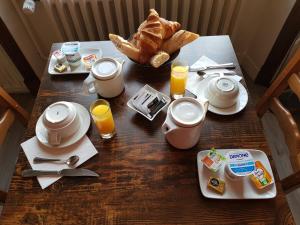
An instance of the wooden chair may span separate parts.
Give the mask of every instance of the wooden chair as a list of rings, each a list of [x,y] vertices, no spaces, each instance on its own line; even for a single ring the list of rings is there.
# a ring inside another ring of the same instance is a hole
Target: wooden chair
[[[300,49],[299,47],[289,60],[287,64],[272,83],[256,106],[256,110],[259,117],[262,117],[268,109],[275,115],[284,134],[285,141],[289,149],[290,160],[294,171],[296,172],[280,181],[283,191],[287,194],[291,192],[300,187],[300,135],[298,126],[294,119],[292,115],[281,103],[278,98],[287,88],[290,88],[297,96],[300,100]],[[277,219],[276,224],[287,224],[291,225],[296,223],[295,222],[287,204],[283,204],[280,208],[277,214]]]
[[[256,107],[256,110],[259,117],[262,117],[265,112],[270,109],[276,117],[282,130],[284,134],[286,143],[289,149],[290,156],[290,160],[294,171],[300,170],[300,133],[297,124],[291,114],[281,103],[278,98],[282,93],[286,89],[289,87],[297,96],[300,99],[300,49],[299,47],[290,59],[285,67],[279,74],[272,84],[267,90]]]
[[[1,86],[0,89],[0,146],[2,146],[8,131],[11,126],[16,118],[18,119],[26,126],[29,119],[29,115],[28,112],[19,105]],[[0,190],[0,202],[5,202],[6,192],[2,190]]]

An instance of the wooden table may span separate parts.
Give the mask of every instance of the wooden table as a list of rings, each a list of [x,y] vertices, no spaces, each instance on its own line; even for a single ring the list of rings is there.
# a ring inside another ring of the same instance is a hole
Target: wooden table
[[[197,151],[212,148],[253,148],[265,151],[269,157],[273,166],[273,171],[276,172],[263,132],[261,124],[257,117],[251,98],[245,109],[241,113],[230,116],[221,116],[208,113],[201,133],[200,141],[197,146],[189,150],[177,150],[170,146],[165,140],[160,128],[166,116],[165,112],[160,113],[154,121],[150,122],[130,109],[126,105],[128,99],[142,87],[147,84],[169,95],[169,80],[170,68],[145,70],[129,61],[115,49],[110,41],[83,43],[82,46],[96,45],[102,48],[104,56],[122,57],[127,60],[124,66],[123,72],[126,85],[125,91],[118,97],[109,100],[111,105],[117,128],[117,136],[110,141],[102,141],[93,123],[88,132],[89,137],[100,153],[81,166],[98,172],[101,176],[97,178],[63,178],[43,191],[35,178],[24,179],[20,175],[22,170],[30,167],[23,152],[21,152],[1,219],[1,224],[185,224],[275,224],[276,216],[281,206],[287,203],[279,184],[277,198],[268,200],[214,200],[203,197],[199,188],[196,161]],[[82,91],[82,82],[87,75],[74,75],[51,77],[45,71],[40,87],[31,118],[24,140],[30,138],[35,135],[35,125],[38,118],[48,105],[57,101],[62,100],[78,102],[88,108],[91,102],[99,97],[95,95],[85,96]],[[228,36],[217,36],[213,37],[202,37],[182,49],[179,56],[186,59],[193,64],[200,56],[205,55],[220,63],[233,62],[238,65],[234,51]],[[52,51],[59,48],[60,44],[53,44]],[[242,74],[238,66],[237,73]]]

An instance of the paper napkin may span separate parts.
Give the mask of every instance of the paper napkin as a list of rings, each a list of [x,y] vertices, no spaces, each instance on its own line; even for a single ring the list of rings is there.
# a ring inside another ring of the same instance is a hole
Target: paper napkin
[[[232,72],[232,70],[222,69],[211,69],[206,71],[211,75],[205,75],[202,77],[197,74],[197,72],[189,72],[186,88],[189,91],[195,94],[198,92],[197,89],[197,87],[202,80],[210,76],[214,76],[210,74],[224,73],[228,72]],[[191,68],[195,67],[213,65],[218,65],[218,63],[217,63],[211,59],[205,56],[201,56],[192,66],[191,64]],[[239,82],[243,79],[241,78],[243,77],[237,75],[231,76],[229,76]]]
[[[22,143],[21,146],[32,168],[36,170],[60,170],[70,168],[66,164],[50,163],[33,164],[33,158],[36,157],[51,158],[66,159],[73,155],[79,155],[79,160],[75,166],[77,167],[98,153],[96,149],[92,143],[86,135],[82,139],[73,145],[65,148],[58,149],[52,149],[41,144],[38,140],[36,136]],[[47,187],[55,182],[62,177],[37,177],[39,183],[43,189]]]

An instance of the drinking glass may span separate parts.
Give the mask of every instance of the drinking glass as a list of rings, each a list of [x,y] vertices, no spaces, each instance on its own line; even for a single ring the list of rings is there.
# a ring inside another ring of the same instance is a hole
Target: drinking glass
[[[109,102],[103,99],[99,99],[97,100],[91,104],[90,108],[90,112],[98,130],[100,135],[103,139],[108,139],[112,138],[115,134],[116,133],[115,129],[115,125]]]
[[[185,93],[186,83],[188,75],[188,64],[186,61],[182,60],[177,60],[172,63],[171,68],[170,90],[170,94],[173,99],[177,99],[184,96]]]

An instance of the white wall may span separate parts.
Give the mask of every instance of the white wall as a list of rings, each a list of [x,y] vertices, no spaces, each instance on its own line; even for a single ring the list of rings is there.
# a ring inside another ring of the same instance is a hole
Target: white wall
[[[8,28],[10,32],[13,36],[24,55],[31,65],[34,71],[38,76],[42,75],[42,74],[46,60],[41,57],[41,56],[35,47],[33,42],[29,35],[29,34],[21,20],[14,6],[13,5],[11,0],[0,0],[0,14],[2,19]],[[21,5],[23,1],[19,1]]]
[[[245,16],[250,16],[251,15],[256,18],[249,18],[241,22],[240,32],[237,32],[236,35],[242,35],[234,41],[238,50],[240,62],[245,70],[249,74],[251,78],[255,79],[260,69],[264,63],[285,21],[295,2],[295,0],[264,0],[260,1],[254,0],[256,1],[245,1],[244,10]],[[255,14],[253,11],[253,7],[254,5],[257,11]],[[247,32],[247,29],[251,29],[251,33]],[[249,15],[249,10],[251,10],[251,14]]]

